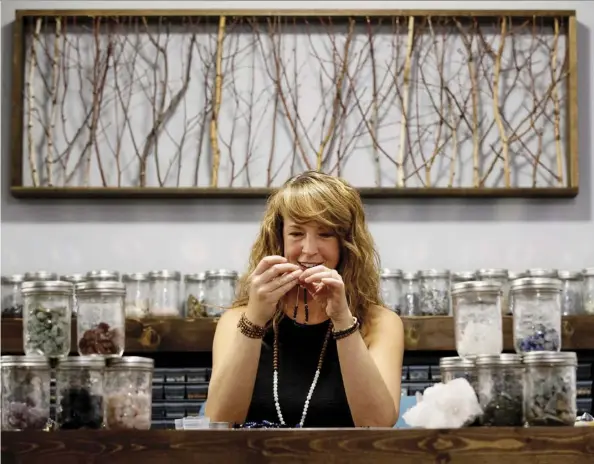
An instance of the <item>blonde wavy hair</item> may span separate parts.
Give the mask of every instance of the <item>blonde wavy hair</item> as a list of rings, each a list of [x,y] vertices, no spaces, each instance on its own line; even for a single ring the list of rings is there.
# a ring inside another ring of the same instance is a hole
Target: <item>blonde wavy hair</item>
[[[379,257],[372,237],[366,223],[364,210],[359,193],[345,181],[340,178],[314,171],[307,171],[290,179],[268,199],[266,211],[256,240],[251,251],[248,268],[239,283],[238,296],[232,307],[246,306],[249,298],[249,277],[262,259],[267,256],[274,255],[284,256],[283,222],[285,218],[290,218],[299,224],[314,221],[335,231],[339,239],[340,247],[340,257],[337,269],[345,283],[345,292],[351,311],[364,326],[370,307],[381,304],[379,276]]]

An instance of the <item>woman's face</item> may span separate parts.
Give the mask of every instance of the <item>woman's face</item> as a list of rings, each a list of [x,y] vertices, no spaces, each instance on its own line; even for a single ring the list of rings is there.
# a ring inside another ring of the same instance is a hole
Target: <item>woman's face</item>
[[[283,230],[284,250],[285,257],[292,263],[300,265],[304,270],[311,267],[319,265],[323,265],[331,269],[335,269],[338,265],[340,258],[340,246],[339,239],[333,231],[313,221],[304,224],[300,224],[288,218],[284,218]]]

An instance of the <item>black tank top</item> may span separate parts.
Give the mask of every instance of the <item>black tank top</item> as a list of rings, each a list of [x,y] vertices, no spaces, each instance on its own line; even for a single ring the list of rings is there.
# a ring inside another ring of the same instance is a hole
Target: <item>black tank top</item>
[[[279,357],[279,369],[278,392],[281,411],[287,426],[294,427],[300,422],[305,401],[315,374],[324,340],[330,321],[312,325],[297,324],[288,317],[283,317],[278,325]],[[312,396],[303,427],[354,427],[344,388],[335,340],[330,337],[318,382]],[[273,397],[273,353],[274,333],[271,327],[263,339],[257,374],[251,403],[248,412],[246,422],[254,421],[258,422],[265,421],[279,423]]]

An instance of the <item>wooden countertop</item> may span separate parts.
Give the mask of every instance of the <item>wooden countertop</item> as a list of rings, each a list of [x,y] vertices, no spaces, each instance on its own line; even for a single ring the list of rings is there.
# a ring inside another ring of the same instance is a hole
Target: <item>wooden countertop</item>
[[[461,463],[484,464],[592,464],[594,460],[594,427],[488,428],[475,427],[449,430],[337,429],[319,430],[215,430],[193,431],[75,431],[53,432],[1,432],[1,464],[64,463],[128,464],[138,461],[144,464],[171,463],[179,464],[192,463],[308,463],[383,464]]]
[[[145,319],[141,320],[127,319],[126,324],[126,354],[158,352],[210,352],[217,320],[212,318],[196,319],[172,319]],[[454,322],[452,317],[403,317],[405,332],[406,351],[455,351]],[[562,330],[563,350],[594,350],[594,315],[563,317]],[[22,354],[22,319],[3,318],[1,324],[2,335],[1,342],[1,354]],[[513,351],[512,328],[512,317],[503,317],[504,349]],[[72,353],[76,352],[75,336],[76,324],[73,319],[72,334]]]

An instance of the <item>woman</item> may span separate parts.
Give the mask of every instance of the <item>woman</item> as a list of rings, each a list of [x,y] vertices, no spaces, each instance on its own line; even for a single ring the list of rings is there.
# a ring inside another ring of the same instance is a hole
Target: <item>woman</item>
[[[380,306],[378,257],[365,222],[363,207],[358,192],[341,179],[316,172],[307,172],[291,179],[269,199],[259,235],[251,253],[247,278],[241,283],[238,300],[219,320],[213,343],[213,367],[205,414],[212,420],[241,424],[269,422],[291,427],[392,427],[398,420],[403,349],[403,324],[396,314]]]

